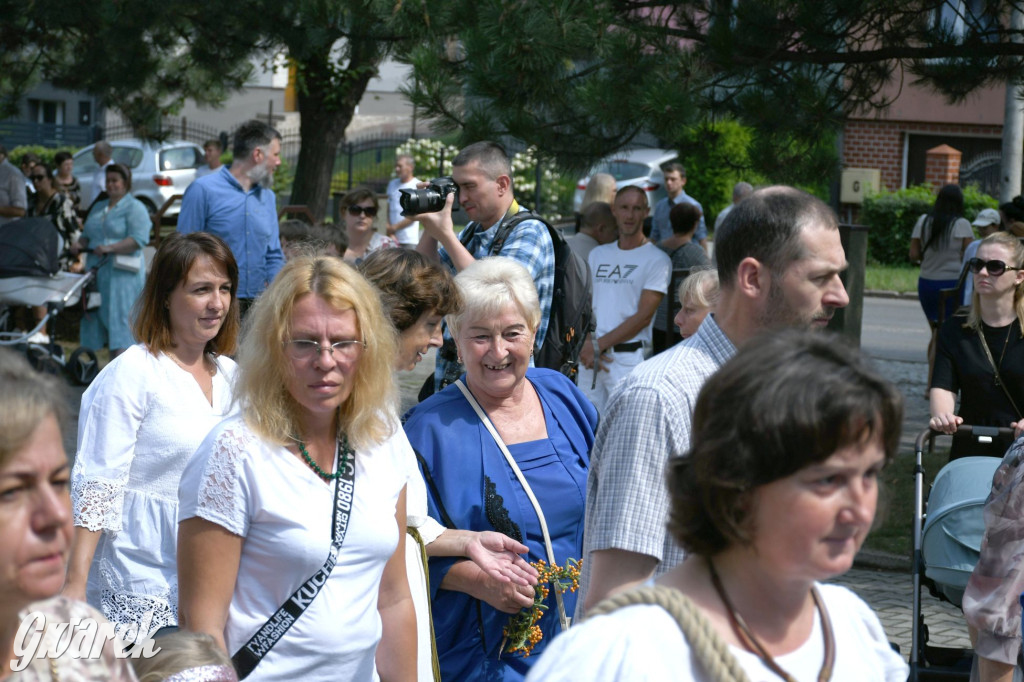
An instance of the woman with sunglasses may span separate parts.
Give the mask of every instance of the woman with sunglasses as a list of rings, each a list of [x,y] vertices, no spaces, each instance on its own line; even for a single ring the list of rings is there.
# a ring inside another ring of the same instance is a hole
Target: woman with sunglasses
[[[36,202],[29,206],[29,216],[47,217],[52,221],[64,242],[64,247],[68,247],[76,241],[80,235],[81,227],[76,215],[73,201],[70,197],[59,190],[53,177],[52,170],[48,164],[41,162],[35,164],[31,169],[28,176],[36,191]]]
[[[359,264],[367,255],[383,248],[391,248],[401,246],[394,238],[377,232],[375,228],[375,221],[378,211],[377,197],[370,189],[360,188],[347,193],[342,200],[342,206],[349,243],[343,258],[353,264]]]
[[[947,318],[939,333],[934,371],[930,387],[930,428],[954,435],[951,459],[969,455],[1003,456],[1013,439],[997,439],[989,445],[977,445],[955,433],[959,424],[1013,427],[1018,437],[1024,429],[1019,406],[1024,405],[1024,334],[1021,323],[1024,317],[1024,247],[1017,238],[1006,232],[998,232],[982,240],[975,257],[967,262],[973,278],[974,291],[968,316]],[[960,395],[960,413],[953,412],[958,391]]]

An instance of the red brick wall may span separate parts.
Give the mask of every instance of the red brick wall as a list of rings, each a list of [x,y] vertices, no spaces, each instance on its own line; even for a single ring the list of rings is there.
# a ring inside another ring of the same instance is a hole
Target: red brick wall
[[[905,135],[911,133],[941,134],[1000,137],[1002,133],[1002,126],[988,125],[945,124],[896,121],[848,120],[844,128],[841,163],[844,168],[878,168],[881,172],[881,183],[887,190],[896,190],[901,187],[903,172],[902,166]]]

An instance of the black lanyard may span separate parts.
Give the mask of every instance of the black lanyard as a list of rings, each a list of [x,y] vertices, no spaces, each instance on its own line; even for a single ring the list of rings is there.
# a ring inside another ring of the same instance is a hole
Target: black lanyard
[[[335,565],[346,534],[353,504],[355,464],[354,459],[349,459],[335,485],[331,548],[324,565],[298,588],[251,638],[247,643],[231,657],[240,681],[245,679],[276,644],[312,602],[327,581]],[[336,466],[342,467],[340,449]]]

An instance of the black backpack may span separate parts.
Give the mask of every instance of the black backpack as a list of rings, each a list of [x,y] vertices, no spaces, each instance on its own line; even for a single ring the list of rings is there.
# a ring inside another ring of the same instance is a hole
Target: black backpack
[[[592,310],[592,282],[588,263],[571,249],[562,234],[541,217],[529,210],[522,210],[502,223],[496,234],[488,255],[498,256],[507,238],[518,224],[526,220],[535,220],[542,223],[547,229],[554,248],[555,260],[551,313],[542,347],[535,354],[534,361],[536,366],[557,370],[576,382],[579,354],[587,336],[594,328],[594,316]],[[476,230],[467,228],[460,236],[463,245],[467,245]]]

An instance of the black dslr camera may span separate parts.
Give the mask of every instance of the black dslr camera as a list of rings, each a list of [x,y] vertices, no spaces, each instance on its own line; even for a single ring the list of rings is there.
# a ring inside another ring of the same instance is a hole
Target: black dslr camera
[[[410,216],[424,213],[437,212],[444,208],[447,196],[451,194],[457,194],[458,189],[453,179],[447,176],[432,179],[427,187],[420,189],[401,189],[400,203],[403,216]]]

